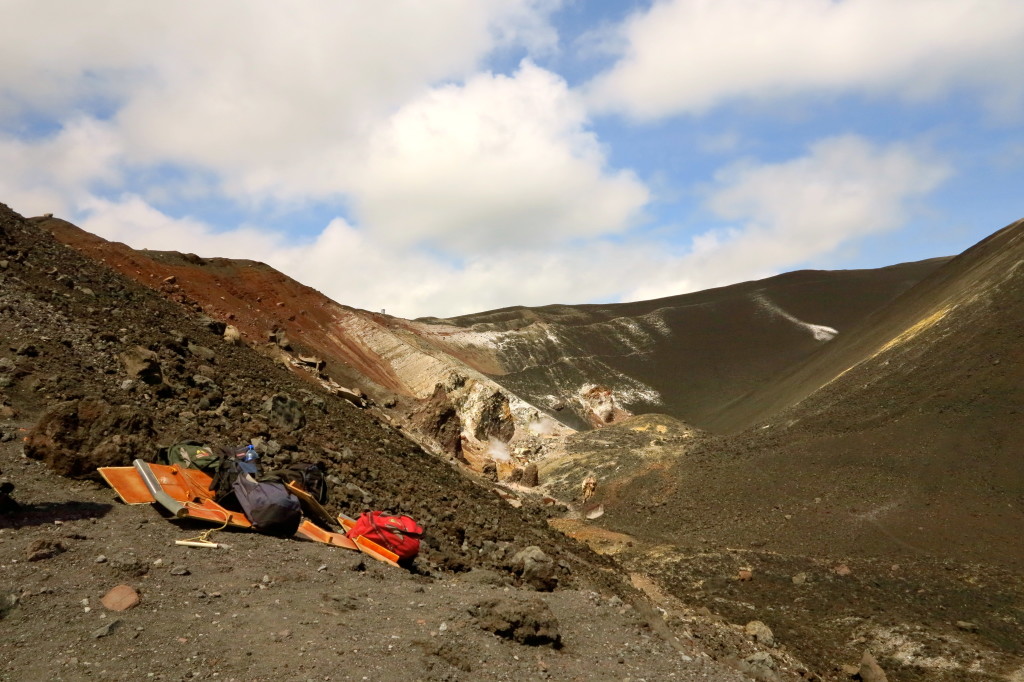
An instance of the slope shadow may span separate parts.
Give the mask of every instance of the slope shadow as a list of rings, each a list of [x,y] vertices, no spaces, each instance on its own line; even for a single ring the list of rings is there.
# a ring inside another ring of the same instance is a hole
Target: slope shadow
[[[71,500],[71,501],[22,504],[15,510],[5,515],[0,515],[0,528],[18,528],[51,524],[56,521],[68,521],[92,518],[102,518],[113,508],[113,504]]]

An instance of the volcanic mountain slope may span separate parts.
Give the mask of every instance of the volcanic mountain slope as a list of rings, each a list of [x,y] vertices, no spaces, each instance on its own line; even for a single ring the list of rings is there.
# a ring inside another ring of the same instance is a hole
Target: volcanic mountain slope
[[[506,402],[518,436],[525,437],[540,423],[544,432],[568,433],[557,422],[576,428],[599,426],[636,411],[661,411],[703,427],[727,404],[797,364],[939,267],[944,258],[863,271],[805,271],[698,293],[629,304],[512,308],[449,319],[426,318],[414,321],[348,308],[260,263],[130,249],[98,238],[56,218],[38,222],[67,244],[178,300],[192,302],[211,317],[234,324],[250,342],[265,347],[269,331],[282,330],[298,355],[314,356],[326,362],[325,373],[345,385],[358,386],[384,403],[390,398],[427,400],[441,384],[458,412],[469,449],[484,450],[496,430],[480,425],[489,404]]]
[[[582,466],[572,473],[574,483],[591,471],[598,483],[590,506],[600,505],[604,513],[588,527],[558,522],[568,530],[658,581],[664,590],[686,601],[707,604],[735,617],[749,608],[773,610],[767,621],[804,659],[820,666],[857,642],[869,647],[899,680],[1020,679],[1024,672],[1024,542],[1024,457],[1024,220],[1003,229],[946,264],[902,296],[776,382],[738,402],[744,421],[763,419],[761,423],[733,436],[696,435],[683,444],[661,439],[662,454],[645,443],[625,471],[594,467],[595,447],[584,447],[580,436],[571,437],[564,460],[546,465],[564,472],[575,458]],[[595,436],[608,443],[625,443],[626,437],[604,429]],[[721,579],[724,573],[744,568],[748,576],[737,582]],[[629,420],[611,428],[618,432],[633,428]]]
[[[83,257],[0,204],[0,467],[4,485],[0,513],[0,679],[409,679],[440,680],[557,678],[620,679],[741,679],[738,669],[797,679],[797,665],[786,652],[769,650],[733,628],[692,612],[677,612],[671,627],[625,582],[616,565],[546,527],[552,508],[529,496],[509,502],[484,483],[471,480],[366,411],[222,336],[218,324]],[[327,468],[333,510],[355,514],[368,507],[412,514],[428,531],[411,572],[390,568],[335,547],[224,530],[213,535],[227,549],[196,550],[174,544],[207,529],[164,519],[151,507],[116,504],[109,488],[95,482],[97,465],[127,465],[135,456],[152,461],[163,446],[188,438],[220,444],[255,443],[267,468],[315,460]],[[139,606],[115,612],[103,596],[120,583],[141,595]],[[515,568],[514,555],[528,547],[541,574]],[[704,646],[733,667],[713,663]]]
[[[478,372],[473,366],[488,364],[470,349],[453,356],[439,348],[434,340],[447,334],[421,324],[345,306],[261,263],[166,252],[140,251],[96,237],[59,218],[32,219],[64,243],[165,296],[234,327],[248,345],[294,369],[311,382],[334,388],[349,387],[357,394],[364,392],[389,409],[388,416],[432,451],[441,451],[484,469],[496,439],[501,454],[511,448],[534,453],[543,447],[538,432],[548,436],[572,431]]]
[[[805,391],[810,394],[794,406],[773,415],[768,422],[731,438],[708,439],[667,473],[680,505],[665,533],[692,533],[685,509],[726,503],[745,519],[741,525],[722,518],[717,531],[742,545],[764,540],[768,547],[815,553],[827,549],[872,554],[928,553],[1013,566],[1024,560],[1020,532],[1024,527],[1024,418],[1024,221],[1007,227],[959,256],[900,298],[843,343],[837,342],[770,389],[752,398],[770,406]],[[767,490],[777,513],[759,514]]]
[[[934,259],[873,270],[795,272],[754,282],[642,302],[606,305],[556,305],[537,308],[517,307],[441,320],[432,318],[426,321],[472,330],[473,334],[452,335],[445,345],[454,349],[487,340],[497,348],[495,369],[477,368],[524,399],[543,407],[575,406],[588,385],[602,385],[611,389],[617,402],[632,412],[663,412],[705,429],[724,405],[794,366],[934,271],[947,259]],[[585,425],[560,412],[550,411],[577,428]]]

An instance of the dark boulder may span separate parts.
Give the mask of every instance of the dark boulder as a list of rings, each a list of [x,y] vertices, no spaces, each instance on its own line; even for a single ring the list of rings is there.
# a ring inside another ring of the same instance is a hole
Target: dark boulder
[[[268,414],[268,421],[271,427],[278,429],[287,433],[299,430],[305,426],[306,418],[302,408],[302,403],[281,394],[276,394],[266,401],[263,406],[264,412]]]
[[[97,397],[89,397],[59,404],[46,411],[29,431],[24,448],[26,456],[42,461],[59,474],[79,478],[96,478],[96,468],[106,466],[127,466],[134,458],[152,459],[155,434],[151,416],[135,407],[124,405],[114,406]]]
[[[561,648],[561,638],[558,621],[544,601],[537,597],[516,598],[503,597],[496,599],[488,599],[477,603],[468,610],[481,628],[502,637],[521,644],[534,646],[549,645],[555,648]]]

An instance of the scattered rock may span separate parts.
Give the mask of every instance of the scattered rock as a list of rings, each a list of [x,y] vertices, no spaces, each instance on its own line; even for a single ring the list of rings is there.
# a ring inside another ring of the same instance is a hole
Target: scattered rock
[[[747,636],[751,637],[754,641],[769,647],[775,647],[775,642],[773,632],[766,624],[761,621],[755,620],[747,623],[744,629]]]
[[[59,474],[71,477],[98,478],[97,467],[129,465],[134,458],[151,459],[155,434],[151,415],[136,406],[113,406],[96,396],[81,399],[58,404],[43,413],[36,425],[30,429],[24,447],[25,456],[42,461]]]
[[[149,567],[146,563],[140,560],[131,552],[120,552],[108,558],[107,564],[116,574],[128,577],[140,577],[148,573]]]
[[[23,344],[18,346],[15,352],[18,355],[28,357],[39,357],[39,352],[38,347],[33,344]]]
[[[482,477],[493,482],[498,482],[498,475],[497,464],[493,461],[484,462],[481,472]]]
[[[859,670],[860,678],[862,682],[888,682],[886,674],[880,667],[875,659],[869,650],[865,650],[862,657]]]
[[[240,332],[234,325],[227,325],[224,330],[223,335],[224,341],[232,345],[240,345],[242,341],[242,337]]]
[[[60,541],[56,541],[45,539],[40,539],[31,543],[26,552],[26,557],[27,561],[32,562],[49,559],[61,553],[65,552],[67,548]]]
[[[539,473],[537,463],[529,463],[523,470],[521,481],[522,486],[530,488],[535,487],[539,484]]]
[[[212,364],[216,359],[216,352],[207,347],[192,343],[189,343],[187,347],[190,354]]]
[[[802,585],[806,583],[808,579],[808,575],[804,572],[800,572],[792,576],[792,583],[795,585]]]
[[[14,513],[20,509],[20,504],[10,496],[14,490],[14,484],[8,481],[0,482],[0,515],[5,514]]]
[[[125,584],[121,584],[108,591],[101,599],[101,603],[106,609],[119,612],[128,610],[138,605],[141,601],[138,592],[130,586]]]
[[[275,344],[280,348],[284,350],[291,350],[292,346],[289,338],[284,330],[276,329],[268,334],[268,338],[270,342]]]
[[[839,576],[846,576],[850,575],[852,571],[847,565],[843,564],[838,564],[833,570],[834,573]]]
[[[120,624],[121,620],[113,620],[98,628],[91,633],[91,636],[98,639],[110,635]]]
[[[751,581],[753,578],[753,570],[748,567],[741,567],[738,571],[735,579],[739,581],[744,582]]]
[[[514,555],[511,561],[512,569],[523,578],[524,583],[540,591],[551,591],[557,586],[558,580],[555,574],[555,562],[537,546],[530,546]]]
[[[469,609],[470,614],[474,617],[478,626],[501,637],[523,644],[532,646],[549,645],[555,648],[561,648],[561,637],[557,620],[546,603],[537,597],[517,598],[502,597],[497,599],[488,599],[477,603]]]
[[[199,317],[197,321],[200,326],[205,328],[217,335],[222,335],[226,329],[226,323],[214,319],[208,316],[204,315]]]
[[[971,633],[975,633],[979,631],[979,626],[973,622],[963,621],[957,621],[956,624],[957,628],[963,631]]]
[[[180,566],[173,566],[169,571],[170,575],[181,576],[185,576],[190,575],[190,571],[187,567],[178,565]]]
[[[159,385],[163,383],[163,372],[159,360],[159,356],[154,352],[141,346],[137,346],[132,349],[123,353],[119,357],[124,366],[129,378],[139,380],[149,385]]]
[[[301,403],[284,395],[276,394],[266,401],[263,406],[263,411],[267,413],[270,426],[289,433],[299,430],[305,426],[306,420]]]
[[[19,603],[19,595],[12,593],[0,595],[0,621],[4,618],[15,609],[16,609]]]

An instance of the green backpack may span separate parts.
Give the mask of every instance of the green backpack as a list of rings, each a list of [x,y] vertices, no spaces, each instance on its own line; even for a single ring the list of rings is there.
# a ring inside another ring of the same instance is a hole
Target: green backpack
[[[181,467],[199,469],[211,474],[215,473],[220,467],[221,456],[212,448],[193,441],[188,441],[170,446],[166,451],[166,459],[168,464],[175,464]]]

